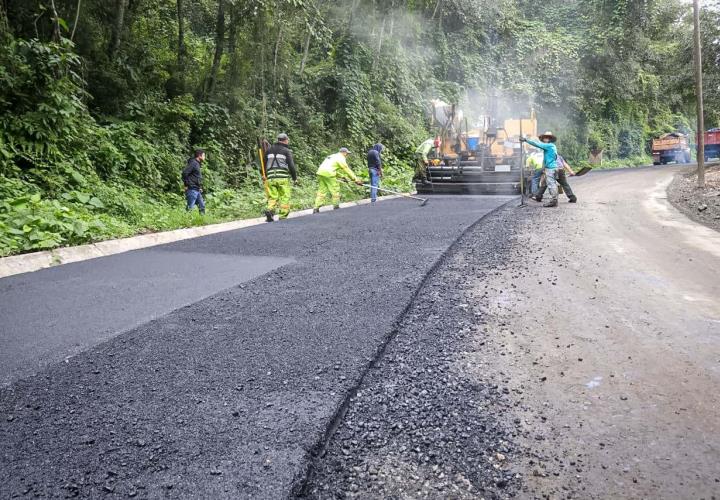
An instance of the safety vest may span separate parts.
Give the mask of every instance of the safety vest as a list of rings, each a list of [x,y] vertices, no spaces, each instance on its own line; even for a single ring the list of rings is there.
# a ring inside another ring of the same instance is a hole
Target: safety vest
[[[428,139],[421,144],[416,150],[416,154],[422,155],[423,159],[427,160],[427,156],[434,147],[434,139]]]
[[[317,172],[317,176],[332,177],[336,177],[339,175],[343,177],[348,177],[354,181],[360,180],[348,166],[345,156],[341,153],[337,153],[327,157],[320,166]]]

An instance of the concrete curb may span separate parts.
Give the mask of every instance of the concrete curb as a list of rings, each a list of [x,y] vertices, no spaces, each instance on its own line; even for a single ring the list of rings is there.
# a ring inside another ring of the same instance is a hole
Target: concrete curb
[[[105,241],[73,247],[66,247],[50,250],[0,258],[0,278],[37,271],[45,268],[107,256],[193,238],[250,227],[267,223],[264,217],[208,225],[155,233]],[[358,201],[342,203],[340,208],[346,208],[369,204],[370,199],[363,199]],[[291,213],[289,218],[296,218],[312,214],[312,208]],[[401,196],[378,197],[378,201],[394,199]],[[332,210],[332,207],[322,207],[321,212]]]

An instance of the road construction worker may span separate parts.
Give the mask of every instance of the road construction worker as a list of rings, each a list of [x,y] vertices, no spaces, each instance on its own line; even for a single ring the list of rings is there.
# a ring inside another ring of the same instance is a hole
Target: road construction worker
[[[526,164],[527,168],[533,172],[532,174],[530,190],[531,196],[532,198],[538,190],[540,185],[540,181],[542,177],[543,157],[543,152],[536,152],[529,155]]]
[[[567,179],[568,176],[574,176],[575,173],[565,159],[560,155],[558,155],[558,160],[557,182],[562,188],[570,203],[577,203],[577,198],[574,194],[570,185]],[[539,202],[542,201],[543,196],[547,186],[546,184],[540,186],[538,190],[535,193],[534,199]]]
[[[290,180],[297,183],[297,172],[292,152],[288,147],[289,139],[288,134],[282,133],[277,136],[277,142],[265,152],[265,165],[268,196],[267,208],[265,212],[267,222],[273,222],[276,208],[279,204],[278,216],[281,220],[288,217],[290,211],[291,185]]]
[[[313,213],[318,213],[320,208],[324,203],[327,196],[331,197],[334,209],[339,209],[340,196],[338,180],[338,176],[348,178],[358,185],[362,185],[362,182],[350,168],[347,163],[347,156],[351,153],[348,149],[343,147],[335,154],[328,156],[321,164],[317,172],[318,189],[314,207]]]
[[[427,167],[429,164],[429,155],[433,148],[439,148],[440,144],[436,139],[430,138],[423,142],[415,151],[416,165],[416,169],[414,179],[427,183]]]
[[[201,165],[205,160],[206,156],[203,149],[196,149],[192,158],[188,159],[186,167],[182,170],[182,180],[184,185],[186,201],[186,211],[191,212],[196,204],[201,215],[205,215],[205,205],[202,193],[202,180]]]
[[[376,202],[377,198],[377,190],[380,180],[383,176],[382,167],[382,157],[381,155],[384,149],[383,145],[377,142],[368,152],[367,158],[369,177],[371,186],[371,202]]]
[[[538,137],[541,142],[535,141],[531,139],[521,138],[521,141],[543,150],[543,170],[545,175],[547,187],[550,192],[551,199],[543,207],[558,207],[558,201],[557,174],[558,167],[557,156],[557,148],[555,144],[557,140],[556,136],[552,132],[548,131]]]

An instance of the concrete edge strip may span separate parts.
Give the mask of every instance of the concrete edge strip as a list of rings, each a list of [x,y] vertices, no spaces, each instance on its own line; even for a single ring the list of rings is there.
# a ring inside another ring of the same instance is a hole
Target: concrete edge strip
[[[485,214],[462,231],[458,236],[436,260],[428,270],[419,283],[405,307],[396,318],[389,332],[385,335],[372,358],[365,366],[356,382],[347,392],[342,401],[329,421],[321,438],[306,454],[306,463],[302,467],[302,471],[294,480],[286,498],[307,498],[308,493],[307,489],[313,476],[318,460],[322,458],[326,451],[330,442],[344,419],[351,402],[362,386],[368,373],[378,366],[385,354],[389,345],[397,336],[404,321],[419,295],[429,280],[454,252],[463,238],[489,217],[517,202],[517,196],[513,198]]]
[[[83,245],[71,247],[63,247],[55,249],[0,258],[0,278],[32,272],[51,267],[98,258],[193,238],[250,227],[267,223],[262,217],[167,231],[109,240]],[[371,203],[369,199],[362,199],[357,201],[342,203],[340,208],[348,208]],[[305,216],[312,214],[312,208],[291,213],[289,217],[294,218]],[[378,197],[378,201],[400,198],[400,195]],[[324,207],[321,211],[333,210],[329,207]]]

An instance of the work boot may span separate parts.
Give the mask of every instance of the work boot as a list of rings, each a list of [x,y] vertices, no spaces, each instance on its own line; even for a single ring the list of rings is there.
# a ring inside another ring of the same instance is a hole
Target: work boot
[[[320,212],[320,209],[318,208],[314,208],[313,210],[313,214],[316,214]]]
[[[333,207],[333,211],[334,210],[340,209],[340,206],[338,205],[334,205]]]
[[[551,199],[551,200],[543,205],[543,207],[556,207],[558,206],[558,202],[557,199]]]
[[[538,202],[542,202],[543,198],[542,196],[533,196],[533,199]]]
[[[266,218],[266,222],[268,222],[269,223],[274,221],[274,212],[271,210],[266,210],[265,213]]]
[[[576,203],[577,201],[577,197],[573,195],[574,196],[569,197],[569,203]]]

